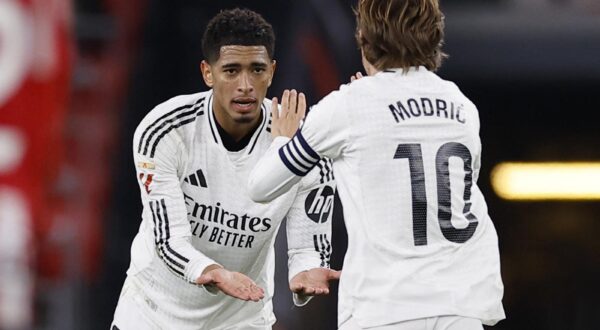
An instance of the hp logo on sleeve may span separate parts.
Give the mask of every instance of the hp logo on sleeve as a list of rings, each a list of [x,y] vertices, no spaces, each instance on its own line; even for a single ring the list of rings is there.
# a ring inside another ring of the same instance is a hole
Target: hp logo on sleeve
[[[333,209],[334,199],[334,189],[330,186],[326,185],[315,189],[310,192],[305,201],[305,211],[307,216],[313,221],[317,223],[323,223],[328,220],[329,216]]]

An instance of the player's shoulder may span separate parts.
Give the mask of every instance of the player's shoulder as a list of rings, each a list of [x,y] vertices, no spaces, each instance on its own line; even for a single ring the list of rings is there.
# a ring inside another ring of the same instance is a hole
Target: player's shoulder
[[[461,102],[470,105],[474,106],[473,102],[468,98],[455,82],[441,77],[434,73],[431,74],[437,77],[437,78],[444,90],[443,89],[444,92],[452,95],[456,98],[460,99]]]
[[[148,112],[138,125],[134,134],[134,148],[136,148],[137,152],[145,154],[152,153],[152,149],[156,147],[163,138],[167,135],[178,131],[178,129],[195,121],[203,113],[206,102],[211,93],[211,91],[176,96],[161,103]]]
[[[476,105],[472,102],[470,98],[465,95],[465,94],[459,87],[456,83],[452,82],[450,82],[452,85],[456,93],[461,99],[464,105],[465,105],[475,110],[477,110],[477,109]]]
[[[355,87],[350,84],[343,84],[337,89],[332,91],[320,100],[309,110],[309,114],[313,107],[322,108],[328,108],[328,112],[341,108],[343,104],[348,102],[352,103],[351,100],[347,100],[350,98],[353,98],[352,90],[355,90]]]
[[[382,84],[387,84],[380,81],[379,77],[373,76],[364,76],[362,78],[340,85],[338,89],[333,91],[324,98],[329,102],[335,101],[336,103],[345,102],[350,105],[355,104],[354,100],[363,99],[367,95],[372,95],[374,90],[380,89]]]
[[[163,121],[166,119],[171,119],[194,108],[202,106],[206,99],[210,95],[210,91],[197,93],[175,96],[157,105],[147,113],[138,125],[137,130],[142,130],[149,126],[154,125],[159,121]]]

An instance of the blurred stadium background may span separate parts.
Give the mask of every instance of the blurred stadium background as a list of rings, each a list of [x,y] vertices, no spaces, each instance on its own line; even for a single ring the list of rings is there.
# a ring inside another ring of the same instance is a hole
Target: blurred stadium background
[[[312,103],[349,80],[351,74],[361,69],[359,54],[354,42],[354,23],[350,0],[263,1],[141,0],[0,0],[0,330],[35,329],[108,329],[129,260],[129,248],[140,221],[141,206],[132,163],[131,144],[134,127],[153,106],[173,96],[206,89],[199,74],[200,40],[205,24],[219,9],[241,6],[259,11],[273,24],[277,35],[276,57],[279,66],[268,96],[279,96],[285,87],[304,90]],[[506,161],[600,162],[600,9],[599,0],[441,0],[446,16],[446,51],[450,55],[439,75],[456,82],[479,108],[484,153],[480,183],[499,234],[507,318],[493,329],[520,329],[568,330],[597,329],[600,312],[600,203],[593,196],[585,200],[504,200],[492,187],[490,174],[495,166]],[[287,287],[285,233],[281,232],[277,243],[276,330],[336,329],[336,296],[316,299],[304,308],[293,307]],[[341,268],[346,239],[339,206],[335,210],[333,267]],[[591,186],[600,187],[598,176],[589,178]]]

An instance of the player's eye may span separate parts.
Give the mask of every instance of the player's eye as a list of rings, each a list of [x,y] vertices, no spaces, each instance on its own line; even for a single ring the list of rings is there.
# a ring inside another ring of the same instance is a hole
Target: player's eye
[[[225,69],[224,72],[229,75],[232,75],[236,73],[237,71],[236,69],[232,68],[227,68],[229,69]]]
[[[254,69],[254,73],[262,73],[266,71],[266,69],[261,67],[257,67],[255,68]]]

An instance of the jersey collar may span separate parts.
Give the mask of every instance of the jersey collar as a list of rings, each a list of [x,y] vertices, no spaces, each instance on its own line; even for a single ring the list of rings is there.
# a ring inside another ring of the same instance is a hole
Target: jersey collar
[[[210,127],[210,137],[217,145],[221,145],[223,149],[228,150],[224,147],[223,142],[218,129],[216,119],[214,115],[213,106],[212,101],[213,103],[212,90],[208,98],[207,106],[209,129]],[[245,148],[244,154],[249,154],[253,152],[260,136],[267,126],[267,123],[270,122],[269,114],[266,110],[266,107],[264,101],[261,105],[262,118],[261,122],[250,139],[247,146]]]
[[[416,73],[429,72],[426,67],[422,66],[412,66],[407,70],[406,74],[412,74]],[[391,69],[386,69],[380,72],[385,73],[404,73],[405,71],[404,69],[400,68],[389,68]]]

